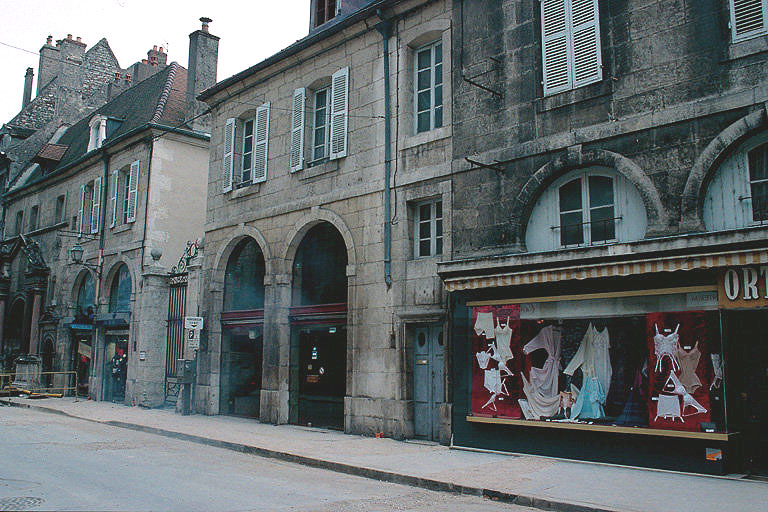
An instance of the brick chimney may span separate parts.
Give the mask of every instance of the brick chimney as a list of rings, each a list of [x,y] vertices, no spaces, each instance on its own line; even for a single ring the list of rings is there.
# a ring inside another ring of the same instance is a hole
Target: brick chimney
[[[156,66],[161,69],[167,67],[167,55],[164,51],[163,47],[158,48],[156,44],[152,49],[147,52],[147,60],[151,66]]]
[[[215,84],[217,80],[217,66],[219,37],[210,34],[209,29],[210,18],[201,17],[202,28],[190,34],[189,57],[186,95],[185,116],[193,129],[210,133],[210,116],[204,116],[193,119],[207,109],[207,105],[195,99],[199,93]]]
[[[33,68],[28,67],[26,71],[24,85],[23,95],[22,110],[30,103],[31,99],[32,91],[32,87],[34,75]]]
[[[80,68],[83,64],[86,45],[79,38],[75,39],[68,33],[66,38],[61,40],[59,48],[60,54],[60,65],[58,75],[58,79],[61,86],[70,91],[81,91],[83,86],[83,74]]]
[[[60,50],[58,44],[54,47],[52,37],[50,34],[45,43],[40,50],[40,56],[38,70],[38,78],[36,95],[39,95],[41,90],[46,85],[58,74],[60,63]]]

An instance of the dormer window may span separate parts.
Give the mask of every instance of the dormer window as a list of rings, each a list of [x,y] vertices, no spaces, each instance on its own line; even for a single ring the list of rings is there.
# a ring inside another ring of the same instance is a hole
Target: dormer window
[[[314,5],[315,6],[314,13],[314,27],[317,27],[334,18],[337,13],[337,0],[315,0]]]
[[[89,124],[89,131],[90,135],[89,137],[88,152],[101,147],[107,135],[107,117],[98,115],[92,118]]]

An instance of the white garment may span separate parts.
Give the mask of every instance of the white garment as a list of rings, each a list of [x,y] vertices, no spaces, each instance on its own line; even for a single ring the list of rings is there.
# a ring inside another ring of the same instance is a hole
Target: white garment
[[[497,320],[495,330],[496,342],[495,340],[496,350],[496,356],[499,358],[494,357],[497,361],[505,363],[509,360],[514,358],[514,357],[511,347],[511,341],[513,330],[509,324],[510,320],[508,316],[506,324],[502,327]]]
[[[535,350],[543,348],[547,352],[548,356],[542,368],[530,367],[530,381],[522,375],[523,390],[528,400],[528,405],[532,413],[537,417],[548,417],[553,416],[558,412],[560,400],[558,386],[558,378],[560,369],[561,333],[551,325],[544,328],[531,340],[523,347],[523,352],[528,355]]]
[[[585,378],[594,378],[599,381],[602,389],[603,395],[607,397],[610,387],[612,375],[612,369],[609,351],[610,345],[609,333],[607,327],[600,332],[590,323],[576,353],[564,371],[565,374],[572,376],[579,367],[580,367]]]
[[[671,420],[679,419],[684,422],[684,421],[681,415],[680,400],[678,396],[674,395],[658,395],[657,412],[655,419],[656,421],[661,417],[667,419],[673,419]]]
[[[490,370],[484,370],[484,386],[487,390],[493,394],[497,394],[501,393],[502,389],[502,383],[499,369],[494,369]]]
[[[488,339],[493,339],[495,336],[494,330],[493,313],[491,312],[481,312],[477,314],[477,316],[474,328],[475,331],[478,336],[483,335]]]
[[[488,365],[488,363],[492,355],[488,352],[482,351],[484,352],[477,352],[476,355],[479,367],[482,369],[486,369]]]
[[[683,404],[681,410],[683,416],[689,416],[702,413],[706,413],[708,411],[699,403],[693,397],[687,390],[683,384],[674,372],[672,372],[664,385],[666,389],[671,383],[674,388],[672,392],[682,397]],[[686,407],[693,407],[696,411],[696,412],[685,414]]]
[[[655,324],[656,333],[654,337],[654,348],[656,359],[655,371],[659,373],[662,369],[662,361],[665,356],[671,360],[673,372],[679,371],[680,367],[677,357],[679,338],[678,330],[679,328],[679,323],[674,332],[668,335],[661,334],[658,329],[658,325]]]

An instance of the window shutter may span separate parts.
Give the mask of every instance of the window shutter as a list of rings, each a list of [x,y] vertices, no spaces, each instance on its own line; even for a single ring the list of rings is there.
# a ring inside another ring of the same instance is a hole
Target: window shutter
[[[100,213],[102,190],[102,178],[99,177],[94,180],[92,202],[90,225],[90,229],[91,233],[97,233],[100,226]]]
[[[573,47],[573,86],[578,87],[600,80],[602,76],[602,72],[598,4],[598,0],[571,0],[571,12]]]
[[[330,131],[330,159],[335,159],[345,157],[347,153],[348,108],[349,67],[340,70],[332,75],[331,102]]]
[[[569,26],[566,14],[566,0],[541,0],[542,38],[543,70],[544,94],[550,94],[569,89],[570,84],[570,78],[568,42],[568,34]]]
[[[234,151],[235,135],[235,130],[236,120],[233,118],[228,118],[226,122],[224,132],[224,151],[222,175],[222,191],[225,192],[232,190],[233,182]]]
[[[255,118],[254,137],[253,166],[253,174],[252,179],[253,183],[266,181],[267,175],[269,122],[270,103],[265,103],[257,109]]]
[[[293,101],[292,120],[290,151],[290,167],[292,172],[298,171],[303,168],[304,160],[304,137],[306,94],[305,88],[299,88],[294,91]]]
[[[81,185],[80,197],[80,201],[78,213],[77,224],[77,231],[79,236],[83,233],[84,223],[85,199],[85,185]]]
[[[130,165],[129,178],[129,183],[126,222],[130,223],[135,222],[136,218],[137,200],[137,195],[140,166],[140,161],[137,160]]]
[[[117,214],[118,184],[119,186],[119,171],[115,170],[112,174],[112,195],[110,201],[111,214],[110,227],[114,228],[116,224]]]
[[[731,25],[733,40],[736,41],[748,38],[765,31],[766,9],[766,4],[765,0],[730,0],[731,6]]]

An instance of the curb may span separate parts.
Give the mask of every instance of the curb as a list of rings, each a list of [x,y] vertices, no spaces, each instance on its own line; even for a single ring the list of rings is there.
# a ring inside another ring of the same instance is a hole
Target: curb
[[[136,424],[113,420],[104,421],[81,417],[66,412],[37,405],[27,404],[0,399],[0,403],[11,406],[32,409],[80,420],[162,436],[261,457],[274,459],[282,461],[354,476],[441,492],[469,495],[487,498],[491,500],[548,511],[571,512],[618,512],[617,510],[549,500],[532,496],[519,495],[492,489],[470,486],[398,473],[320,459],[249,445],[199,436]]]

